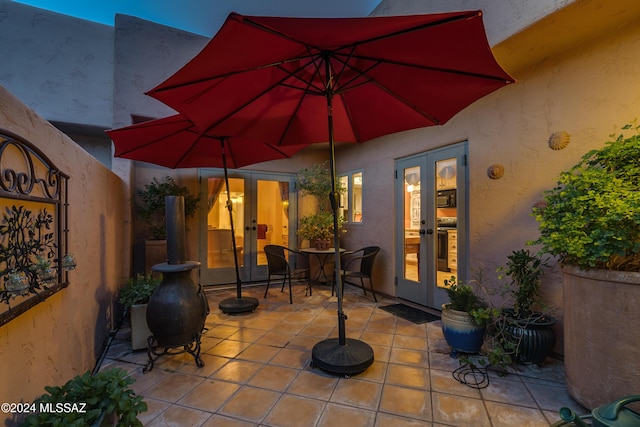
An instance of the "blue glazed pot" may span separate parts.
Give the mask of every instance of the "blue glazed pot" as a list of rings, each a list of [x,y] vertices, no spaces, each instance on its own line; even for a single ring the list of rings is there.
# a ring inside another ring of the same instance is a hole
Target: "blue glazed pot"
[[[443,333],[446,341],[452,349],[452,358],[459,352],[473,354],[478,353],[483,344],[484,338],[485,327],[476,325],[473,321],[473,319],[469,313],[450,309],[448,304],[443,304],[441,320]]]

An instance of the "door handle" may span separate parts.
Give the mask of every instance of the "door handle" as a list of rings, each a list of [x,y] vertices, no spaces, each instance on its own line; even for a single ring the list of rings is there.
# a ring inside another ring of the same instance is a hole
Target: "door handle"
[[[433,229],[420,229],[419,233],[421,234],[419,235],[423,235],[427,234],[431,235],[435,232],[434,231]]]

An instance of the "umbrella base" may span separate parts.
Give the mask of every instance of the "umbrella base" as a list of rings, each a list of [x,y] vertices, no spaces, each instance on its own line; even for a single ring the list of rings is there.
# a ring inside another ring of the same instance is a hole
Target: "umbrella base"
[[[258,299],[250,297],[241,297],[239,298],[235,297],[224,300],[219,303],[219,307],[222,312],[226,314],[236,314],[255,311],[259,303]]]
[[[340,345],[339,338],[330,338],[317,343],[312,350],[312,365],[328,372],[344,375],[353,375],[364,371],[374,362],[374,353],[372,348],[367,344],[358,340],[346,338],[344,345]]]

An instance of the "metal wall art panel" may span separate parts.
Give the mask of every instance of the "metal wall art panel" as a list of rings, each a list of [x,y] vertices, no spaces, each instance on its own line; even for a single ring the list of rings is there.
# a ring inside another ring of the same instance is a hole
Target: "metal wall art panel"
[[[59,170],[35,145],[11,132],[0,129],[0,326],[10,321],[68,285],[68,271],[75,268],[76,262],[72,255],[68,253],[68,176]]]

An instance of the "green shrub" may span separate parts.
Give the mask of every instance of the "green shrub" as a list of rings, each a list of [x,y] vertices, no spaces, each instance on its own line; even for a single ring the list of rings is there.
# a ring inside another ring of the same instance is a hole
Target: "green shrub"
[[[161,240],[166,239],[165,200],[165,196],[184,196],[185,218],[192,217],[195,213],[199,203],[198,197],[191,195],[187,187],[179,186],[172,177],[166,176],[161,180],[155,178],[142,189],[137,190],[136,212],[144,223],[148,225],[154,239]]]
[[[47,393],[36,399],[35,404],[39,409],[45,405],[51,405],[52,410],[29,415],[25,421],[25,426],[78,427],[89,426],[98,421],[103,414],[115,413],[118,420],[117,426],[121,427],[134,426],[143,426],[136,416],[147,410],[147,404],[128,386],[135,382],[122,368],[111,368],[92,375],[89,371],[75,377],[62,386],[45,386]],[[73,410],[58,411],[54,408],[69,408]]]
[[[125,307],[129,308],[133,305],[140,304],[144,304],[148,303],[151,296],[162,280],[161,277],[155,277],[150,274],[144,275],[139,273],[137,276],[128,280],[121,290],[119,300]]]
[[[632,271],[640,271],[640,185],[640,127],[634,123],[622,129],[635,131],[631,136],[620,135],[608,142],[604,148],[590,151],[583,156],[582,160],[568,171],[561,173],[556,187],[544,193],[545,205],[534,208],[533,214],[538,222],[541,236],[531,244],[541,244],[543,251],[558,256],[561,263],[575,265],[583,269],[592,268]]]

